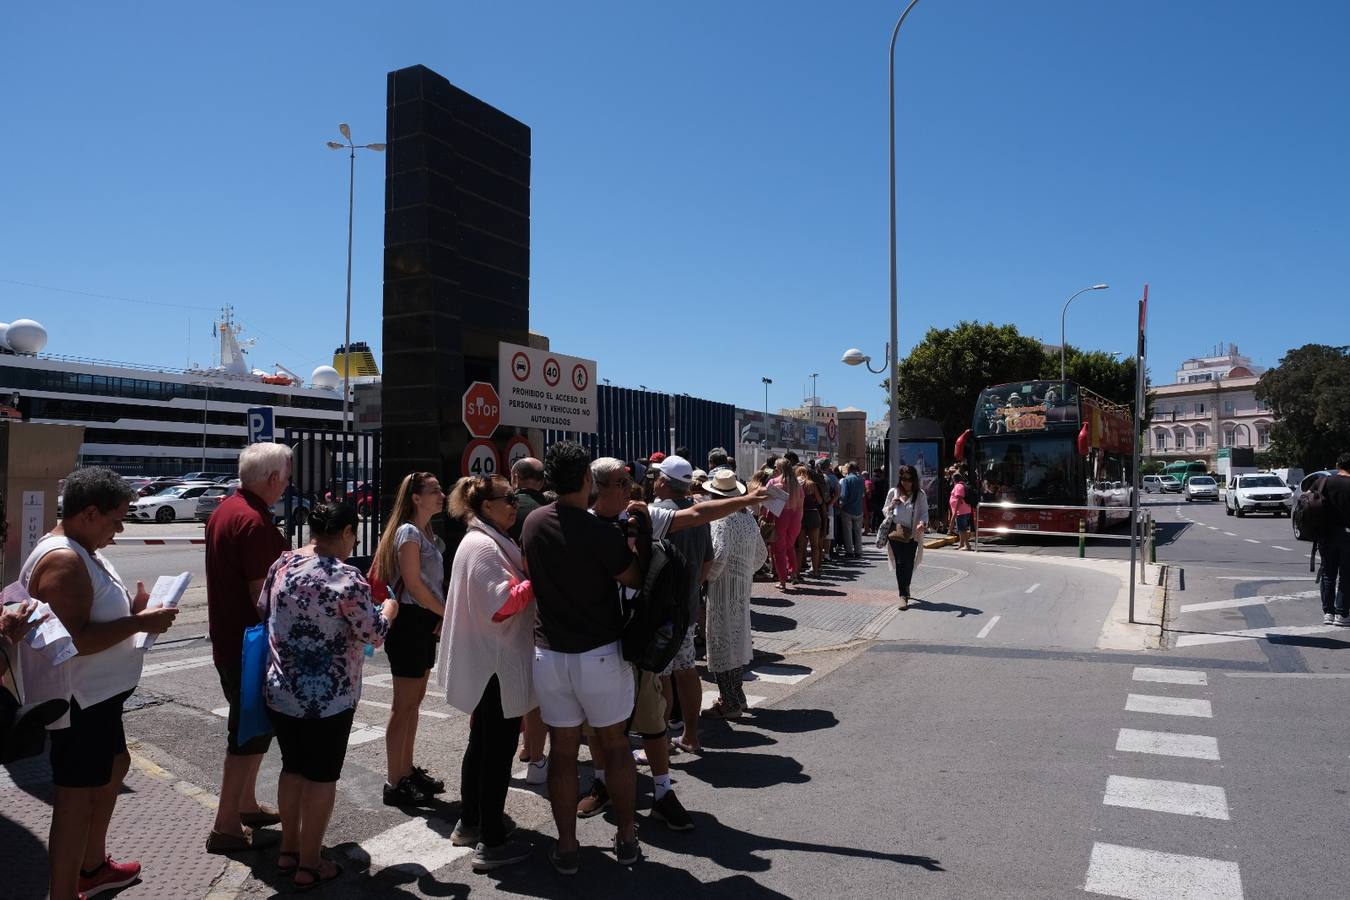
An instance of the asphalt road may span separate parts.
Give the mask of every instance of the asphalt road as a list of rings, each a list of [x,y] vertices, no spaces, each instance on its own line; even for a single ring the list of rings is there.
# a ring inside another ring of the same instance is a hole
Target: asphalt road
[[[1340,709],[1350,670],[1350,629],[1322,628],[1304,545],[1292,542],[1288,520],[1226,518],[1220,504],[1187,504],[1170,499],[1150,504],[1160,525],[1159,561],[1169,564],[1168,613],[1162,649],[1147,653],[1095,649],[1121,583],[1116,571],[1035,558],[1076,555],[1076,542],[995,543],[979,554],[929,550],[924,564],[950,571],[922,601],[889,621],[875,642],[843,650],[792,655],[747,687],[757,711],[741,723],[704,725],[705,753],[675,758],[677,792],[696,819],[696,831],[676,835],[646,816],[651,782],[640,777],[640,826],[646,861],[626,870],[604,849],[614,829],[602,817],[581,823],[582,875],[562,881],[542,861],[554,829],[544,797],[516,781],[507,806],[537,850],[531,863],[489,876],[475,875],[444,838],[458,813],[453,799],[415,818],[382,806],[383,722],[389,695],[382,653],[372,659],[328,841],[356,872],[323,892],[330,897],[443,896],[860,897],[1333,897],[1344,893],[1337,864],[1348,824],[1345,756],[1350,730]],[[140,751],[183,780],[215,789],[224,723],[208,646],[192,640],[157,648],[126,724]],[[431,697],[424,706],[420,758],[455,786],[467,721]],[[110,554],[128,579],[188,569],[198,549],[112,547]],[[266,854],[256,855],[241,895],[270,896],[282,884]],[[1094,543],[1089,556],[1118,559],[1123,547]],[[268,756],[260,783],[276,784],[276,752]],[[125,896],[154,896],[150,882]]]

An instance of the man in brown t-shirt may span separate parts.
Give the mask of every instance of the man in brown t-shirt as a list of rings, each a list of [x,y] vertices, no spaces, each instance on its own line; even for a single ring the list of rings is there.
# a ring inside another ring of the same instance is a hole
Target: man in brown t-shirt
[[[227,853],[252,847],[252,828],[280,822],[276,809],[260,805],[256,798],[256,777],[271,740],[269,735],[240,744],[238,735],[242,645],[244,630],[260,622],[256,604],[269,568],[290,545],[274,525],[271,508],[287,490],[292,470],[291,448],[279,443],[258,443],[245,448],[239,459],[241,489],[221,503],[207,522],[205,555],[209,628],[214,660],[229,709],[227,724],[227,749],[216,819],[207,841],[207,852]]]

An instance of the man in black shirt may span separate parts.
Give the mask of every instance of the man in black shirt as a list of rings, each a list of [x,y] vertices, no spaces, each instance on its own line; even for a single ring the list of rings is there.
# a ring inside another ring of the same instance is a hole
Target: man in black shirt
[[[1324,624],[1330,616],[1331,624],[1350,627],[1350,612],[1346,609],[1350,599],[1347,595],[1347,571],[1350,567],[1350,450],[1341,454],[1337,461],[1337,474],[1327,477],[1323,483],[1322,494],[1331,513],[1332,532],[1318,541],[1322,557],[1320,584]]]

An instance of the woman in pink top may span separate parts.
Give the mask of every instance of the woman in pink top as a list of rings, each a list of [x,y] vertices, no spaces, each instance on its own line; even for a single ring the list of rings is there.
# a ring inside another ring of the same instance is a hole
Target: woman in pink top
[[[775,536],[771,549],[780,590],[787,590],[787,580],[790,575],[794,583],[800,583],[800,575],[796,566],[796,541],[802,525],[804,502],[803,490],[794,473],[793,464],[786,457],[778,460],[775,468],[776,476],[769,481],[769,485],[778,487],[789,495],[785,508],[777,518],[767,517],[776,522]]]
[[[954,483],[949,500],[949,506],[952,516],[952,520],[959,539],[958,550],[973,550],[970,541],[972,530],[972,516],[973,510],[966,498],[967,487],[963,479],[959,475],[954,478]]]

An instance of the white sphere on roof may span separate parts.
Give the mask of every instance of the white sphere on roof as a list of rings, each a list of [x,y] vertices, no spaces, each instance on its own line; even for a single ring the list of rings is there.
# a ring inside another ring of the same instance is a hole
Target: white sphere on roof
[[[19,353],[32,354],[38,353],[47,345],[48,335],[46,329],[39,323],[30,319],[19,319],[10,324],[5,334],[6,341],[11,348]]]
[[[340,375],[334,367],[322,364],[314,369],[311,376],[312,385],[317,388],[333,390],[337,388],[341,381]]]
[[[7,342],[7,332],[9,327],[9,323],[0,322],[0,348],[8,348],[9,346]]]

